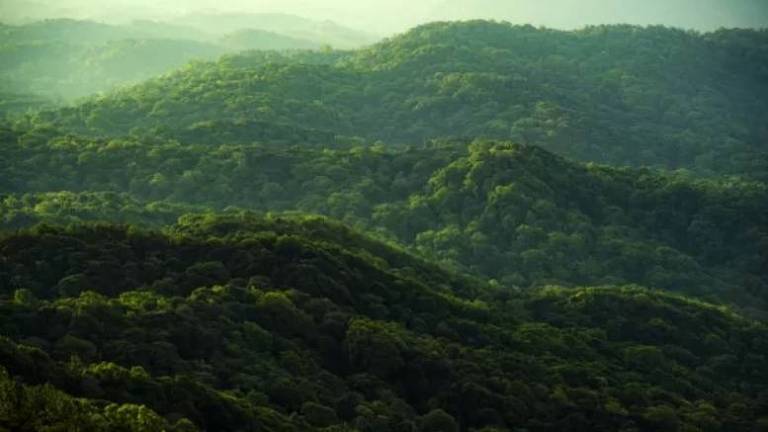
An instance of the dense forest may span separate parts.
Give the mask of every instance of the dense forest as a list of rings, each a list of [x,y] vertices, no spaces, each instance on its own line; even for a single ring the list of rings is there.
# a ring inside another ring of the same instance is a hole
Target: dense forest
[[[114,25],[62,19],[0,27],[0,396],[0,430],[429,432],[660,431],[679,432],[768,431],[768,40],[768,30],[724,29],[708,34],[656,26],[608,25],[565,31],[487,21],[441,22],[424,25],[364,48],[345,50],[372,42],[363,32],[290,16],[199,13],[168,21]]]
[[[190,216],[161,233],[104,225],[77,226],[66,229],[45,226],[9,235],[1,240],[0,288],[14,294],[11,301],[3,304],[0,359],[8,372],[0,376],[5,425],[13,430],[34,430],[43,423],[65,428],[79,425],[94,430],[250,430],[419,431],[502,430],[512,427],[533,430],[712,430],[752,431],[767,413],[768,337],[765,326],[711,305],[632,286],[568,289],[550,286],[522,296],[457,276],[321,219]],[[7,374],[23,377],[24,384],[14,383]]]
[[[732,179],[716,180],[635,169],[624,169],[570,162],[538,148],[493,141],[457,142],[437,141],[425,147],[394,149],[337,143],[336,149],[276,144],[231,145],[181,144],[175,141],[145,141],[129,138],[106,141],[58,135],[55,131],[22,134],[7,130],[10,142],[1,165],[7,174],[0,188],[10,193],[0,202],[5,226],[22,227],[52,218],[64,223],[85,220],[143,222],[150,226],[173,221],[174,217],[198,207],[222,210],[232,207],[268,212],[294,210],[328,215],[411,248],[423,255],[509,286],[527,287],[554,282],[571,285],[615,283],[633,283],[730,301],[758,310],[768,310],[768,188],[762,183]],[[57,189],[71,192],[49,194]],[[96,196],[88,191],[108,192]]]
[[[162,128],[181,130],[209,121],[261,122],[313,129],[391,143],[416,144],[437,137],[487,137],[537,145],[576,159],[626,165],[684,168],[707,174],[745,174],[765,179],[768,173],[764,144],[768,136],[768,31],[730,30],[701,34],[660,27],[602,26],[567,32],[498,23],[468,22],[429,24],[366,49],[342,55],[329,52],[327,61],[305,61],[307,55],[265,58],[264,54],[228,56],[216,62],[194,64],[166,77],[80,104],[70,109],[42,114],[36,120],[73,131],[95,135],[127,134],[135,129]]]

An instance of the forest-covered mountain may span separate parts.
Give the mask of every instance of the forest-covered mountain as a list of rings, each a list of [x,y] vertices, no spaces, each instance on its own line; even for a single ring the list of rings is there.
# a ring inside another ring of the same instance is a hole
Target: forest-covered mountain
[[[633,287],[562,289],[554,286],[521,296],[462,278],[321,219],[240,217],[189,216],[161,233],[114,226],[41,227],[4,236],[0,241],[0,288],[9,300],[1,303],[0,328],[8,338],[0,339],[0,424],[14,431],[39,430],[40,426],[94,430],[393,431],[491,431],[523,429],[534,431],[726,430],[747,431],[766,426],[768,329],[727,310],[675,296]]]
[[[660,27],[602,26],[567,32],[479,21],[475,22],[428,24],[367,49],[343,55],[329,52],[329,62],[308,65],[300,55],[263,62],[262,54],[193,65],[169,76],[61,111],[48,113],[39,119],[74,131],[99,135],[129,132],[133,128],[185,129],[203,121],[265,122],[314,129],[394,143],[419,143],[435,137],[490,137],[538,145],[576,159],[609,163],[691,169],[701,173],[745,174],[765,178],[768,166],[765,143],[768,136],[768,31],[728,30],[702,34]]]
[[[288,16],[191,15],[170,25],[149,22],[120,26],[65,20],[0,28],[0,116],[0,199],[0,431],[76,430],[91,431],[545,432],[554,431],[768,431],[768,33],[764,30],[722,30],[706,34],[660,27],[602,26],[567,32],[484,21],[428,24],[361,50],[339,52],[291,27],[346,33],[330,23],[316,25]],[[63,108],[36,90],[84,92],[158,74],[195,56],[219,59],[195,62],[135,86],[93,96]]]
[[[118,220],[125,222],[167,221],[195,207],[222,210],[231,206],[264,212],[297,210],[327,215],[379,234],[425,256],[508,286],[527,287],[554,282],[570,285],[633,283],[732,302],[758,310],[768,311],[768,189],[764,183],[732,179],[700,179],[687,175],[574,163],[538,148],[495,141],[455,142],[436,141],[430,145],[404,148],[336,143],[337,149],[282,144],[215,145],[210,142],[181,144],[174,140],[128,138],[105,140],[62,136],[56,130],[6,131],[6,151],[0,165],[7,174],[0,185],[0,191],[11,194],[2,203],[4,225],[18,228],[37,221]],[[167,214],[145,214],[141,208],[151,204],[167,213],[170,203],[186,204]],[[44,193],[61,190],[88,194],[83,196]],[[91,191],[112,192],[108,197],[92,196]]]

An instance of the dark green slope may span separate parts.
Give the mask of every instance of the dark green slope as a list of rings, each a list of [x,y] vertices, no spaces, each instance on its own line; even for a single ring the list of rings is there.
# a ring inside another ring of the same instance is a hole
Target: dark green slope
[[[768,164],[765,142],[768,135],[768,39],[765,31],[727,30],[702,34],[658,27],[604,26],[565,32],[491,22],[431,23],[362,51],[251,52],[188,65],[174,73],[66,108],[28,115],[0,124],[0,430],[192,430],[365,432],[636,431],[768,431],[768,329],[760,319],[768,316]],[[1,73],[53,88],[75,76],[96,86],[126,80],[213,47],[200,42],[124,38],[139,27],[111,27],[72,21],[56,21],[19,28],[0,27],[8,43],[0,42]],[[6,80],[13,93],[1,88],[0,111],[15,112],[42,102],[19,95],[26,87]],[[242,32],[231,43],[305,43],[263,32]],[[684,169],[622,168],[572,161],[554,153],[581,160]],[[260,17],[220,16],[222,27]],[[106,44],[79,44],[85,34],[103,35]],[[152,33],[189,30],[152,26]],[[66,64],[57,78],[46,71]],[[52,48],[70,47],[52,57]]]
[[[699,172],[765,176],[768,114],[767,36],[764,30],[726,30],[703,34],[659,27],[603,26],[568,32],[490,22],[474,21],[455,23],[432,23],[350,55],[329,54],[336,62],[331,65],[306,64],[299,57],[255,66],[229,61],[196,65],[172,76],[64,111],[42,115],[38,121],[57,123],[69,129],[101,135],[122,134],[135,127],[187,128],[196,122],[215,120],[260,121],[394,142],[418,143],[436,137],[490,137],[538,145],[577,159],[611,163],[693,169]]]
[[[43,227],[4,236],[0,242],[0,329],[0,363],[18,382],[0,374],[0,426],[14,430],[35,430],[42,423],[70,428],[75,421],[94,430],[165,428],[180,430],[204,430],[457,431],[707,430],[751,431],[766,425],[767,343],[765,327],[726,310],[681,297],[630,287],[562,289],[554,287],[524,295],[515,295],[459,277],[323,219],[189,215],[162,233],[107,225],[64,228]],[[82,399],[73,400],[43,383]],[[47,417],[34,416],[44,406]]]
[[[658,172],[575,164],[540,149],[495,142],[475,142],[469,146],[468,152],[432,174],[424,190],[409,196],[408,201],[376,207],[372,217],[377,224],[388,227],[400,241],[431,257],[447,262],[458,262],[477,273],[496,278],[505,285],[529,286],[554,281],[576,284],[634,283],[697,295],[729,298],[739,303],[756,305],[754,298],[765,298],[766,240],[768,190],[763,183],[700,180],[680,175],[666,175]]]
[[[669,174],[649,170],[621,169],[572,162],[538,148],[493,141],[434,142],[424,146],[404,148],[352,145],[338,141],[336,149],[285,145],[278,138],[274,144],[218,145],[192,140],[196,144],[181,144],[173,140],[129,138],[105,140],[63,136],[51,129],[9,130],[4,134],[6,152],[0,159],[0,168],[8,174],[0,180],[0,192],[10,195],[0,203],[1,222],[8,227],[23,227],[40,220],[67,222],[80,219],[162,224],[191,209],[234,207],[265,212],[300,211],[327,215],[381,235],[425,256],[508,286],[527,288],[553,282],[566,285],[636,284],[701,296],[711,301],[726,301],[758,311],[766,309],[768,264],[768,190],[764,184],[731,178],[699,179],[683,173]],[[214,125],[198,128],[214,134],[221,129]]]

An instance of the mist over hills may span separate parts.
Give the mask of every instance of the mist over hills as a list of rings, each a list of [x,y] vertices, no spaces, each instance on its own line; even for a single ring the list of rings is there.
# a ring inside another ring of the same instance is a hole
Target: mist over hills
[[[172,19],[172,23],[201,29],[212,34],[224,35],[239,30],[256,29],[280,34],[309,41],[319,45],[328,45],[340,49],[356,48],[376,42],[379,38],[374,35],[344,27],[331,21],[315,21],[294,15],[273,13],[211,13],[197,12]]]
[[[484,19],[504,20],[519,24],[529,23],[534,25],[562,29],[576,29],[588,25],[611,24],[660,25],[708,31],[724,28],[765,28],[768,24],[768,5],[762,0],[555,0],[510,0],[501,2],[492,0],[355,0],[261,0],[257,2],[241,0],[214,1],[210,0],[195,0],[152,2],[145,0],[111,0],[107,1],[85,0],[39,0],[35,1],[3,0],[0,4],[0,11],[7,21],[36,20],[55,17],[65,17],[113,22],[138,19],[167,21],[181,15],[204,13],[229,14],[292,14],[318,21],[331,21],[382,36],[402,32],[414,26],[433,21]]]
[[[444,19],[451,20],[471,18],[480,18],[506,20],[517,23],[528,23],[562,29],[572,29],[590,25],[614,23],[641,25],[664,25],[687,29],[710,31],[722,28],[764,28],[768,26],[768,4],[757,0],[736,0],[732,1],[712,0],[657,0],[635,1],[587,0],[575,2],[568,0],[545,0],[541,1],[523,0],[504,2],[489,0],[441,0],[434,9],[434,19]]]
[[[106,24],[98,22],[69,19],[53,19],[21,25],[0,24],[0,92],[11,94],[0,96],[2,100],[27,100],[48,99],[50,104],[70,102],[78,98],[133,84],[169,72],[195,60],[214,60],[223,54],[251,50],[299,50],[359,47],[374,41],[374,37],[327,22],[317,22],[289,15],[213,15],[199,14],[178,19],[180,24],[143,20],[122,24]],[[27,107],[22,104],[4,103],[5,109],[22,111]],[[20,98],[12,95],[25,94],[30,96]]]

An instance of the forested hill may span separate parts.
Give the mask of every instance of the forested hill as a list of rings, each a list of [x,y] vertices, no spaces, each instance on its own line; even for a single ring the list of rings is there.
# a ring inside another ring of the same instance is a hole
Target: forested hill
[[[157,128],[184,129],[205,121],[258,122],[311,129],[393,143],[418,143],[433,137],[491,137],[538,145],[570,157],[588,161],[692,169],[702,173],[730,173],[766,177],[768,125],[768,30],[724,30],[703,34],[661,27],[601,26],[568,32],[482,21],[427,24],[365,50],[345,54],[327,53],[328,61],[318,61],[322,54],[268,58],[258,54],[193,65],[168,76],[70,109],[42,114],[35,121],[54,124],[72,131],[100,135],[124,134],[133,129]]]
[[[0,431],[504,432],[669,432],[768,432],[768,30],[724,30],[703,34],[661,27],[603,26],[561,31],[483,21],[427,24],[363,50],[256,51],[196,62],[144,83],[55,109],[32,89],[60,85],[74,89],[73,77],[99,87],[101,78],[143,76],[200,51],[257,47],[316,48],[320,39],[302,37],[306,22],[291,17],[226,15],[210,22],[216,44],[160,38],[128,40],[114,27],[67,21],[0,30],[27,41],[0,43],[0,112],[42,109],[0,120]],[[89,32],[106,38],[116,30],[118,39],[61,52],[55,47]],[[236,31],[232,24],[262,21],[297,31],[280,34],[262,26]],[[150,32],[188,33],[197,18],[173,27],[147,25]],[[358,38],[329,23],[309,30]]]
[[[74,226],[66,229],[45,226],[1,236],[0,250],[0,426],[12,430],[174,431],[217,430],[258,431],[405,431],[436,432],[525,430],[536,431],[722,430],[747,432],[766,426],[768,375],[768,328],[722,308],[636,287],[583,288],[570,290],[552,287],[520,296],[459,277],[320,218],[260,218],[246,215],[237,217],[188,216],[162,233],[109,225]]]
[[[230,207],[266,212],[300,211],[327,215],[388,238],[422,255],[506,286],[524,289],[554,283],[572,286],[633,283],[735,304],[763,315],[768,309],[768,189],[765,184],[732,178],[702,179],[680,173],[670,174],[643,169],[620,169],[572,162],[539,148],[496,141],[440,141],[408,148],[339,145],[335,150],[316,145],[256,144],[213,144],[209,141],[189,144],[158,138],[93,139],[71,136],[49,129],[9,130],[3,136],[5,152],[0,157],[0,193],[8,194],[0,202],[0,216],[4,227],[25,227],[40,221],[69,222],[81,220],[117,221],[157,226],[174,221],[182,213],[207,209],[224,210]]]

